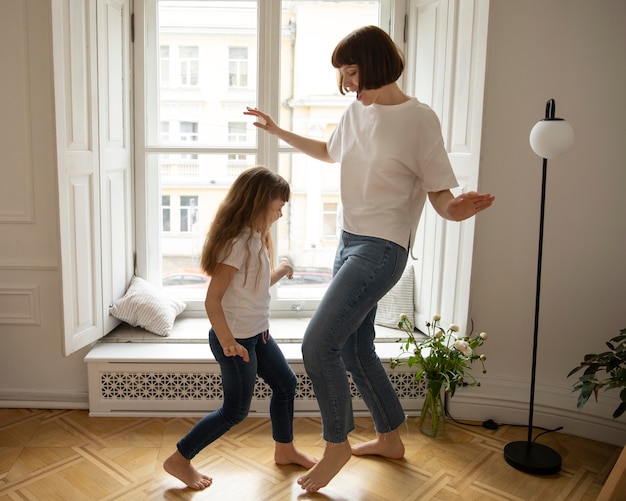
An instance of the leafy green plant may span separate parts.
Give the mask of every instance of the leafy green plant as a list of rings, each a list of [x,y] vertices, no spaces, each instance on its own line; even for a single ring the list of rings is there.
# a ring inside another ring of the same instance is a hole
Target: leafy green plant
[[[440,326],[440,315],[434,315],[432,322],[427,322],[428,335],[426,339],[416,338],[414,330],[414,326],[407,316],[402,314],[397,327],[407,334],[400,356],[391,359],[390,364],[392,368],[405,364],[411,367],[415,365],[419,367],[414,379],[418,381],[423,377],[432,380],[441,380],[447,393],[453,396],[458,385],[480,386],[479,382],[471,376],[471,382],[465,382],[466,368],[476,360],[480,360],[483,367],[483,373],[487,372],[484,363],[486,356],[476,352],[477,348],[483,345],[488,335],[483,332],[477,335],[460,336],[456,334],[460,328],[454,324],[450,324],[447,330]]]
[[[597,354],[587,354],[579,366],[570,371],[568,377],[583,369],[584,373],[580,376],[572,391],[580,391],[577,403],[579,411],[586,404],[592,393],[597,401],[599,391],[602,387],[606,390],[617,388],[623,388],[620,393],[621,402],[613,413],[613,418],[619,418],[626,410],[626,328],[620,331],[620,335],[613,338],[606,343],[610,351]]]

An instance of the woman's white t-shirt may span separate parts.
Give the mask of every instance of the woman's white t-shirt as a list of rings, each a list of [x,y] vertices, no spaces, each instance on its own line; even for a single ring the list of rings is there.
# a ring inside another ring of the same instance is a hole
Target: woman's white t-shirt
[[[260,232],[255,232],[248,241],[249,232],[244,232],[233,241],[231,253],[219,262],[237,269],[231,283],[225,292],[221,302],[229,328],[235,338],[249,338],[269,329],[270,294],[269,290],[271,281],[269,255],[267,249],[262,247],[261,236]],[[248,263],[246,279],[246,262]]]
[[[431,108],[412,97],[400,105],[364,105],[356,100],[348,107],[327,143],[328,152],[334,160],[341,163],[341,186],[342,216],[339,223],[343,230],[354,234],[381,238],[392,241],[405,248],[414,242],[415,233],[428,192],[434,192],[454,188],[458,185],[443,143],[439,119]]]

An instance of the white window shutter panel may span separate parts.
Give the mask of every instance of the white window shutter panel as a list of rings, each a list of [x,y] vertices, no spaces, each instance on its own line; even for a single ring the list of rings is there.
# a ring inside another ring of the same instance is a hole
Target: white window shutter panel
[[[102,283],[104,332],[108,333],[120,322],[108,313],[109,306],[124,294],[133,275],[132,200],[131,112],[130,21],[130,0],[97,0],[98,84],[100,193],[102,245]]]
[[[116,163],[109,158],[109,149],[119,131],[103,131],[99,119],[103,98],[99,95],[106,76],[97,74],[99,68],[107,68],[117,58],[128,59],[119,54],[128,54],[128,48],[122,50],[124,44],[129,45],[128,37],[114,42],[108,34],[104,37],[97,19],[107,8],[94,0],[75,2],[71,0],[53,0],[52,7],[53,50],[59,202],[59,209],[63,315],[63,351],[66,356],[96,341],[116,325],[109,320],[108,308],[115,294],[122,295],[130,276],[120,285],[121,280],[113,278],[112,270],[127,275],[132,256],[130,245],[130,162],[126,160],[122,175],[116,171]],[[125,106],[129,107],[130,85],[127,78],[123,84],[116,83],[116,96],[124,95]],[[104,41],[110,46],[104,51],[111,54],[113,61],[103,61],[99,44]],[[111,217],[111,207],[118,209],[121,204],[123,216],[118,213]],[[127,108],[122,119],[116,118],[116,125],[129,118]],[[118,2],[105,2],[107,7],[110,3],[127,5],[129,0]],[[112,241],[121,233],[125,235],[125,240]],[[112,201],[112,197],[119,197],[121,192],[125,193],[123,199]],[[112,231],[111,227],[118,224],[124,228]],[[110,166],[103,170],[103,162],[111,162]],[[123,8],[124,15],[129,17],[128,8]],[[127,254],[122,260],[118,258],[121,253]],[[130,143],[126,141],[124,147],[130,149]]]

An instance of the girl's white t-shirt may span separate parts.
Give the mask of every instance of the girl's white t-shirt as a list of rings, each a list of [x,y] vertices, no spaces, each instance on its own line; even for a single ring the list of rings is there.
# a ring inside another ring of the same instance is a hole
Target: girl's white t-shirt
[[[439,119],[431,108],[412,97],[400,105],[364,105],[356,100],[347,108],[327,143],[328,152],[333,159],[341,164],[341,189],[342,211],[340,226],[343,230],[354,234],[382,238],[396,243],[405,248],[414,242],[417,227],[428,192],[434,192],[454,188],[458,185],[444,146]]]
[[[271,281],[269,255],[267,249],[262,247],[261,236],[260,232],[255,232],[248,241],[249,232],[244,232],[234,240],[231,253],[220,262],[237,269],[230,285],[226,290],[222,299],[222,305],[229,328],[235,338],[249,338],[269,329],[270,294],[269,290]],[[246,261],[248,266],[246,279]]]

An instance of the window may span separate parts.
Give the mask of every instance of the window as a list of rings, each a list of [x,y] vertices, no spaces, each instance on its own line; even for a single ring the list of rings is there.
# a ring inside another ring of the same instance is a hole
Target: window
[[[170,197],[169,195],[165,195],[161,197],[162,217],[162,225],[161,229],[165,234],[171,231],[170,223],[171,219]]]
[[[139,218],[147,221],[145,255],[138,254],[139,270],[154,284],[182,268],[200,273],[199,261],[204,237],[216,210],[235,177],[244,169],[260,163],[276,170],[292,185],[292,196],[275,228],[274,240],[277,256],[291,260],[299,279],[279,284],[274,291],[273,310],[292,310],[295,300],[302,310],[313,311],[328,284],[337,241],[336,223],[339,198],[339,166],[316,161],[258,131],[243,113],[246,106],[255,106],[268,112],[282,126],[299,134],[327,139],[352,97],[339,94],[336,83],[336,73],[328,61],[335,44],[352,29],[367,24],[378,24],[386,1],[311,1],[260,2],[248,0],[228,2],[206,0],[188,1],[145,0],[145,18],[156,22],[146,24],[146,44],[134,44],[142,52],[135,59],[144,62],[144,88],[135,89],[138,95],[145,96],[145,115],[136,117],[146,132],[137,134],[137,170],[146,181],[145,214]],[[205,291],[200,287],[171,287],[170,291],[188,303],[187,311],[202,310]],[[177,58],[181,87],[173,87],[164,75]],[[161,202],[162,221],[152,221],[150,215]],[[159,53],[150,52],[149,47],[159,48]],[[269,26],[281,26],[272,33]],[[179,137],[172,136],[178,127]]]
[[[180,233],[188,233],[193,231],[197,223],[198,201],[198,196],[180,196]]]
[[[198,50],[198,46],[181,46],[179,49],[180,75],[180,83],[184,86],[198,86],[198,81],[199,63]]]
[[[229,86],[234,88],[238,87],[245,88],[248,83],[248,51],[247,47],[229,47]]]
[[[323,205],[322,218],[322,238],[330,240],[336,238],[337,230],[338,207],[339,203],[335,202],[330,203],[326,201]]]
[[[351,98],[338,95],[333,71],[327,60],[337,40],[354,27],[374,23],[389,29],[392,38],[405,47],[408,62],[402,86],[446,117],[444,139],[453,140],[454,123],[472,124],[472,138],[480,136],[482,88],[486,34],[486,12],[482,5],[430,16],[431,3],[379,0],[220,1],[216,0],[123,0],[93,3],[96,11],[76,9],[68,2],[58,2],[52,10],[52,42],[56,115],[59,204],[63,281],[64,354],[72,353],[99,339],[118,324],[109,313],[109,304],[123,295],[134,273],[157,285],[176,272],[196,276],[205,230],[234,177],[245,167],[263,163],[276,170],[289,180],[293,193],[283,218],[274,228],[278,255],[291,259],[299,273],[327,273],[336,244],[332,223],[339,209],[338,167],[311,160],[246,123],[246,140],[229,142],[229,134],[244,138],[227,124],[241,121],[246,104],[264,109],[286,128],[314,137],[327,138]],[[468,311],[467,291],[461,282],[470,277],[473,228],[469,222],[450,237],[448,225],[420,224],[422,233],[436,229],[437,239],[416,237],[426,268],[441,271],[415,279],[436,308],[421,305],[425,311],[443,311],[442,304],[462,319]],[[309,312],[318,304],[310,280],[275,287],[273,308]],[[474,190],[477,184],[480,140],[456,145],[450,155],[454,168],[459,164],[462,185]],[[229,87],[231,46],[247,48],[247,87]],[[187,311],[202,310],[203,280],[196,280],[200,286],[172,285],[188,303]],[[456,73],[476,78],[460,79],[442,91],[446,68],[462,68]],[[459,95],[473,96],[471,107],[464,101],[455,107],[453,97]],[[459,242],[453,253],[442,247],[444,241]],[[68,86],[67,82],[90,82],[85,86]],[[422,97],[422,89],[439,91]],[[410,5],[413,19],[403,15]],[[419,61],[435,61],[433,68]],[[441,267],[440,257],[452,266]],[[181,222],[181,206],[187,217]],[[461,294],[441,293],[447,289]]]
[[[198,142],[198,124],[194,122],[180,122],[180,143],[194,142]],[[197,154],[191,153],[181,153],[180,158],[183,159],[190,159],[197,160]]]
[[[228,143],[245,143],[247,140],[247,122],[229,122],[228,127]]]
[[[160,68],[160,82],[163,87],[167,87],[170,83],[170,46],[160,46],[160,58],[159,62]]]

